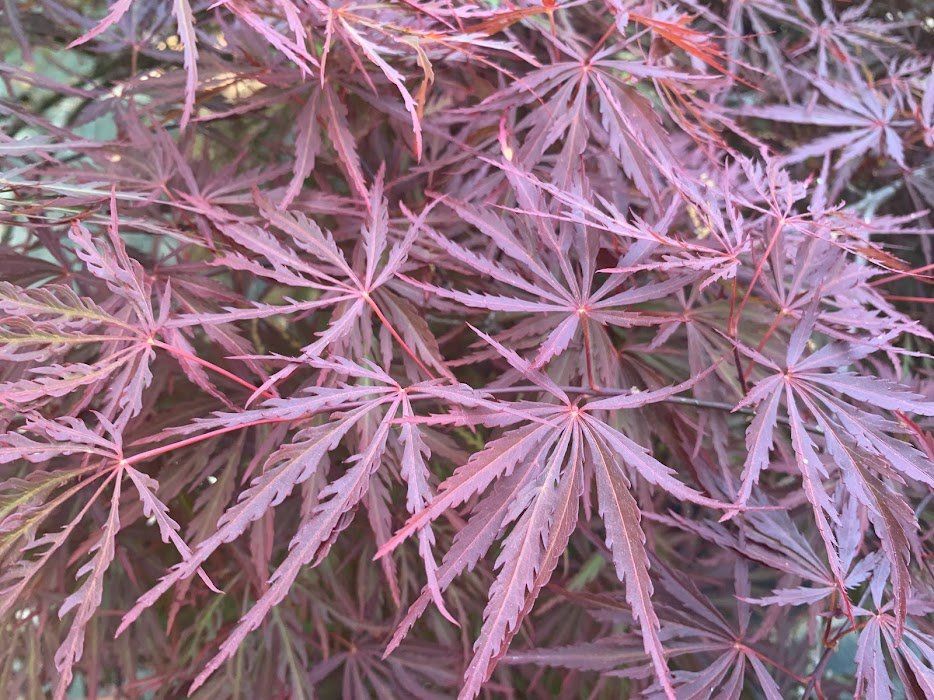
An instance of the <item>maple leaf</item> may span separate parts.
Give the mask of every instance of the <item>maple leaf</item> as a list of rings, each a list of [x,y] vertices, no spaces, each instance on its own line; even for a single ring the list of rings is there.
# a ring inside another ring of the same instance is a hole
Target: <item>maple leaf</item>
[[[546,159],[549,149],[560,143],[561,149],[553,166],[555,184],[568,185],[575,177],[589,141],[596,139],[608,147],[642,194],[653,199],[659,198],[655,170],[670,171],[678,169],[667,143],[667,135],[657,114],[632,83],[636,79],[704,86],[711,78],[643,62],[614,59],[617,46],[596,47],[590,52],[559,44],[557,48],[570,57],[568,61],[553,63],[528,73],[520,80],[488,97],[466,113],[472,118],[503,114],[539,103],[541,108],[530,111],[510,128],[517,137],[527,136],[514,154],[509,147],[505,158],[529,170]]]
[[[358,453],[347,460],[348,468],[316,494],[316,504],[294,534],[289,554],[271,576],[269,587],[221,646],[221,650],[194,681],[193,688],[198,688],[262,621],[274,606],[283,599],[303,566],[322,561],[340,531],[347,527],[355,508],[365,499],[381,465],[395,419],[412,415],[411,401],[434,394],[433,383],[417,384],[404,389],[384,371],[371,364],[360,365],[341,357],[333,360],[309,360],[314,366],[357,380],[358,384],[334,388],[324,387],[307,389],[306,395],[288,399],[268,399],[261,407],[237,413],[225,413],[168,431],[170,436],[212,429],[223,431],[271,422],[295,422],[322,413],[335,413],[327,423],[303,428],[269,457],[262,472],[218,520],[215,530],[203,540],[126,614],[118,630],[118,634],[174,585],[190,577],[220,546],[240,536],[248,526],[284,500],[296,486],[316,475],[327,456],[354,427],[376,414],[378,426]],[[425,501],[430,495],[422,456],[426,447],[414,425],[404,424],[400,432],[403,465],[401,476],[408,486],[410,508]],[[422,551],[430,578],[436,566],[430,548],[432,539],[426,534]],[[440,590],[434,589],[440,603]]]
[[[884,103],[868,86],[862,85],[858,98],[833,83],[818,77],[813,77],[809,80],[832,106],[814,105],[809,106],[781,105],[743,108],[743,114],[790,123],[842,128],[850,128],[818,139],[794,149],[783,159],[786,164],[796,163],[811,157],[829,154],[833,151],[840,150],[836,165],[837,169],[873,150],[887,155],[899,165],[905,167],[903,143],[897,130],[909,122],[897,119],[897,101],[893,98]]]
[[[656,607],[668,644],[669,658],[674,660],[700,649],[713,656],[702,671],[675,671],[672,675],[678,697],[694,697],[719,691],[726,697],[738,697],[748,670],[752,672],[764,696],[772,700],[783,698],[781,690],[766,667],[770,658],[756,647],[756,633],[749,629],[749,608],[742,598],[737,601],[736,621],[729,621],[689,577],[665,565],[659,565],[657,575],[661,588]],[[644,651],[634,647],[629,636],[614,635],[553,649],[536,649],[509,653],[505,660],[514,664],[534,663],[540,665],[592,670],[637,677],[639,665],[646,660]],[[585,605],[593,617],[626,625],[632,620],[633,612],[625,595],[612,593],[593,595],[564,592],[569,601]],[[748,568],[744,563],[736,562],[734,587],[740,597],[749,590]]]
[[[338,354],[348,348],[349,339],[369,324],[370,314],[374,314],[421,370],[430,377],[434,375],[429,365],[444,375],[452,376],[439,357],[432,353],[432,341],[424,341],[424,333],[405,311],[409,304],[390,290],[387,283],[395,277],[406,260],[419,226],[418,219],[410,226],[403,239],[389,249],[384,263],[382,259],[387,252],[389,228],[387,204],[382,191],[382,176],[378,176],[370,193],[369,219],[362,229],[353,264],[349,263],[331,235],[302,214],[282,211],[260,196],[259,204],[266,219],[289,237],[289,245],[259,227],[229,223],[217,218],[217,223],[226,236],[246,249],[261,254],[268,267],[237,252],[222,256],[217,263],[265,277],[280,283],[309,290],[315,296],[309,301],[290,300],[284,305],[257,304],[251,309],[230,309],[220,314],[187,314],[171,324],[175,326],[239,321],[330,308],[335,310],[326,329],[318,334],[318,339],[302,348],[302,358],[322,357],[326,350]],[[261,386],[254,396],[291,375],[300,365],[294,362],[276,373]],[[396,329],[395,324],[403,324],[403,333],[414,339],[412,348]],[[380,301],[387,305],[392,321],[380,307]],[[304,255],[314,256],[317,265],[306,261]]]
[[[805,492],[813,510],[832,570],[841,590],[845,590],[836,539],[830,529],[830,521],[839,521],[839,516],[827,496],[822,483],[829,473],[802,418],[800,405],[809,411],[821,429],[823,440],[832,462],[841,472],[844,485],[868,510],[891,563],[897,614],[903,621],[908,593],[907,563],[910,535],[916,526],[910,509],[901,497],[879,478],[898,474],[934,485],[934,475],[922,454],[905,445],[897,446],[885,432],[893,427],[872,414],[840,399],[840,395],[879,409],[900,410],[923,415],[934,415],[934,404],[920,395],[883,380],[847,372],[823,372],[828,367],[838,368],[841,361],[853,361],[868,353],[839,344],[828,344],[806,357],[804,351],[814,325],[815,315],[812,310],[798,323],[790,339],[783,368],[750,348],[739,350],[774,372],[754,386],[738,407],[765,402],[747,431],[747,455],[738,502],[745,502],[766,465],[775,430],[778,406],[783,402],[787,410],[796,462]]]
[[[553,227],[550,219],[537,214],[539,201],[527,199],[522,202],[532,213],[509,220],[481,212],[467,204],[445,201],[462,219],[472,225],[505,255],[504,263],[488,259],[449,240],[426,224],[425,229],[442,250],[459,263],[469,266],[476,275],[488,276],[524,296],[459,291],[435,286],[404,277],[407,282],[435,295],[475,308],[527,316],[500,336],[514,342],[529,336],[540,338],[533,368],[543,367],[566,350],[576,339],[582,339],[586,364],[582,372],[594,387],[598,386],[594,365],[595,345],[609,345],[606,327],[626,328],[662,323],[666,316],[638,309],[639,305],[669,296],[689,283],[694,275],[682,275],[625,289],[631,275],[619,272],[598,283],[596,266],[597,242],[589,232],[576,227]],[[554,255],[545,257],[535,253],[527,241],[541,240]],[[648,248],[636,247],[624,260],[628,263],[638,262],[650,252]],[[574,238],[583,241],[583,249],[576,257],[565,256]],[[510,224],[518,223],[521,237],[515,235]],[[592,340],[592,334],[602,334],[602,341]]]
[[[892,697],[892,676],[887,667],[883,646],[887,649],[895,667],[897,675],[905,686],[919,688],[922,697],[934,691],[934,675],[931,670],[932,660],[928,635],[918,629],[904,626],[904,621],[892,614],[891,603],[874,610],[858,609],[853,612],[865,625],[859,633],[856,654],[856,685],[855,692],[861,696],[885,698]],[[930,605],[919,601],[919,606],[925,612],[930,613]],[[920,658],[915,648],[922,650]]]
[[[438,487],[438,495],[381,548],[376,556],[383,556],[446,511],[496,483],[488,496],[475,507],[473,516],[459,536],[470,535],[471,540],[457,539],[442,561],[437,580],[443,589],[459,572],[471,566],[511,524],[494,567],[499,570],[484,615],[484,623],[465,674],[461,697],[472,697],[479,693],[520,621],[551,574],[574,529],[578,501],[592,480],[596,482],[599,508],[618,577],[627,585],[627,596],[642,631],[645,648],[668,695],[673,695],[658,629],[659,624],[651,602],[652,587],[637,503],[631,493],[626,468],[634,470],[641,478],[683,498],[712,508],[726,505],[706,497],[673,477],[673,471],[651,457],[647,451],[591,413],[646,405],[685,389],[691,382],[657,391],[599,400],[580,406],[531,364],[480,331],[476,332],[514,367],[560,403],[530,402],[518,403],[509,424],[522,417],[527,425],[515,428],[477,454]],[[401,641],[397,634],[389,649]],[[478,520],[480,529],[470,528]]]
[[[819,76],[826,77],[835,62],[840,62],[855,82],[859,83],[861,79],[856,69],[859,51],[881,52],[884,48],[896,46],[899,40],[891,35],[892,24],[868,17],[869,6],[865,3],[846,8],[839,12],[830,4],[822,3],[820,19],[808,6],[803,5],[798,9],[808,26],[806,40],[789,53],[793,58],[817,49],[816,71]]]
[[[142,394],[152,381],[151,367],[157,347],[170,352],[193,382],[220,400],[226,401],[207,376],[199,359],[183,336],[168,326],[172,300],[171,284],[167,284],[159,300],[158,313],[154,308],[152,283],[144,276],[141,265],[130,256],[118,232],[117,204],[112,194],[110,220],[105,241],[96,237],[79,222],[74,222],[69,233],[77,256],[97,279],[104,283],[121,302],[118,308],[105,311],[91,299],[77,295],[68,287],[53,285],[34,290],[26,290],[7,283],[0,291],[0,305],[13,318],[4,324],[0,338],[4,357],[17,362],[46,362],[44,366],[30,368],[35,376],[0,384],[0,397],[7,402],[25,407],[38,407],[44,398],[59,398],[81,390],[80,406],[90,403],[96,389],[109,382],[103,413],[121,429],[142,410]],[[50,360],[65,357],[70,351],[96,345],[101,349],[96,361],[55,364]]]

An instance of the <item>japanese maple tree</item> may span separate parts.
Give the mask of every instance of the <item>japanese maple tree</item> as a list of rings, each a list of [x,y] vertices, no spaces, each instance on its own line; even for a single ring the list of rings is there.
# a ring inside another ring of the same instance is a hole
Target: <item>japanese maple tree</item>
[[[5,0],[0,9],[0,596],[2,697],[401,698],[415,697],[934,698],[934,520],[931,207],[934,203],[934,20],[926,3],[787,0],[513,0],[358,2],[354,0],[99,0]]]

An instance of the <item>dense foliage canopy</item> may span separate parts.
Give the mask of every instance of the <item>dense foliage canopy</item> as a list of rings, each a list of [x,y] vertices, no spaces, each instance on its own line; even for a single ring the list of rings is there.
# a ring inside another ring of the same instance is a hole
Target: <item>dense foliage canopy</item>
[[[934,698],[932,463],[931,206],[934,202],[934,82],[930,4],[899,1],[855,4],[825,0],[376,0],[5,0],[0,9],[0,560],[0,696],[23,697],[381,698],[494,697]]]

